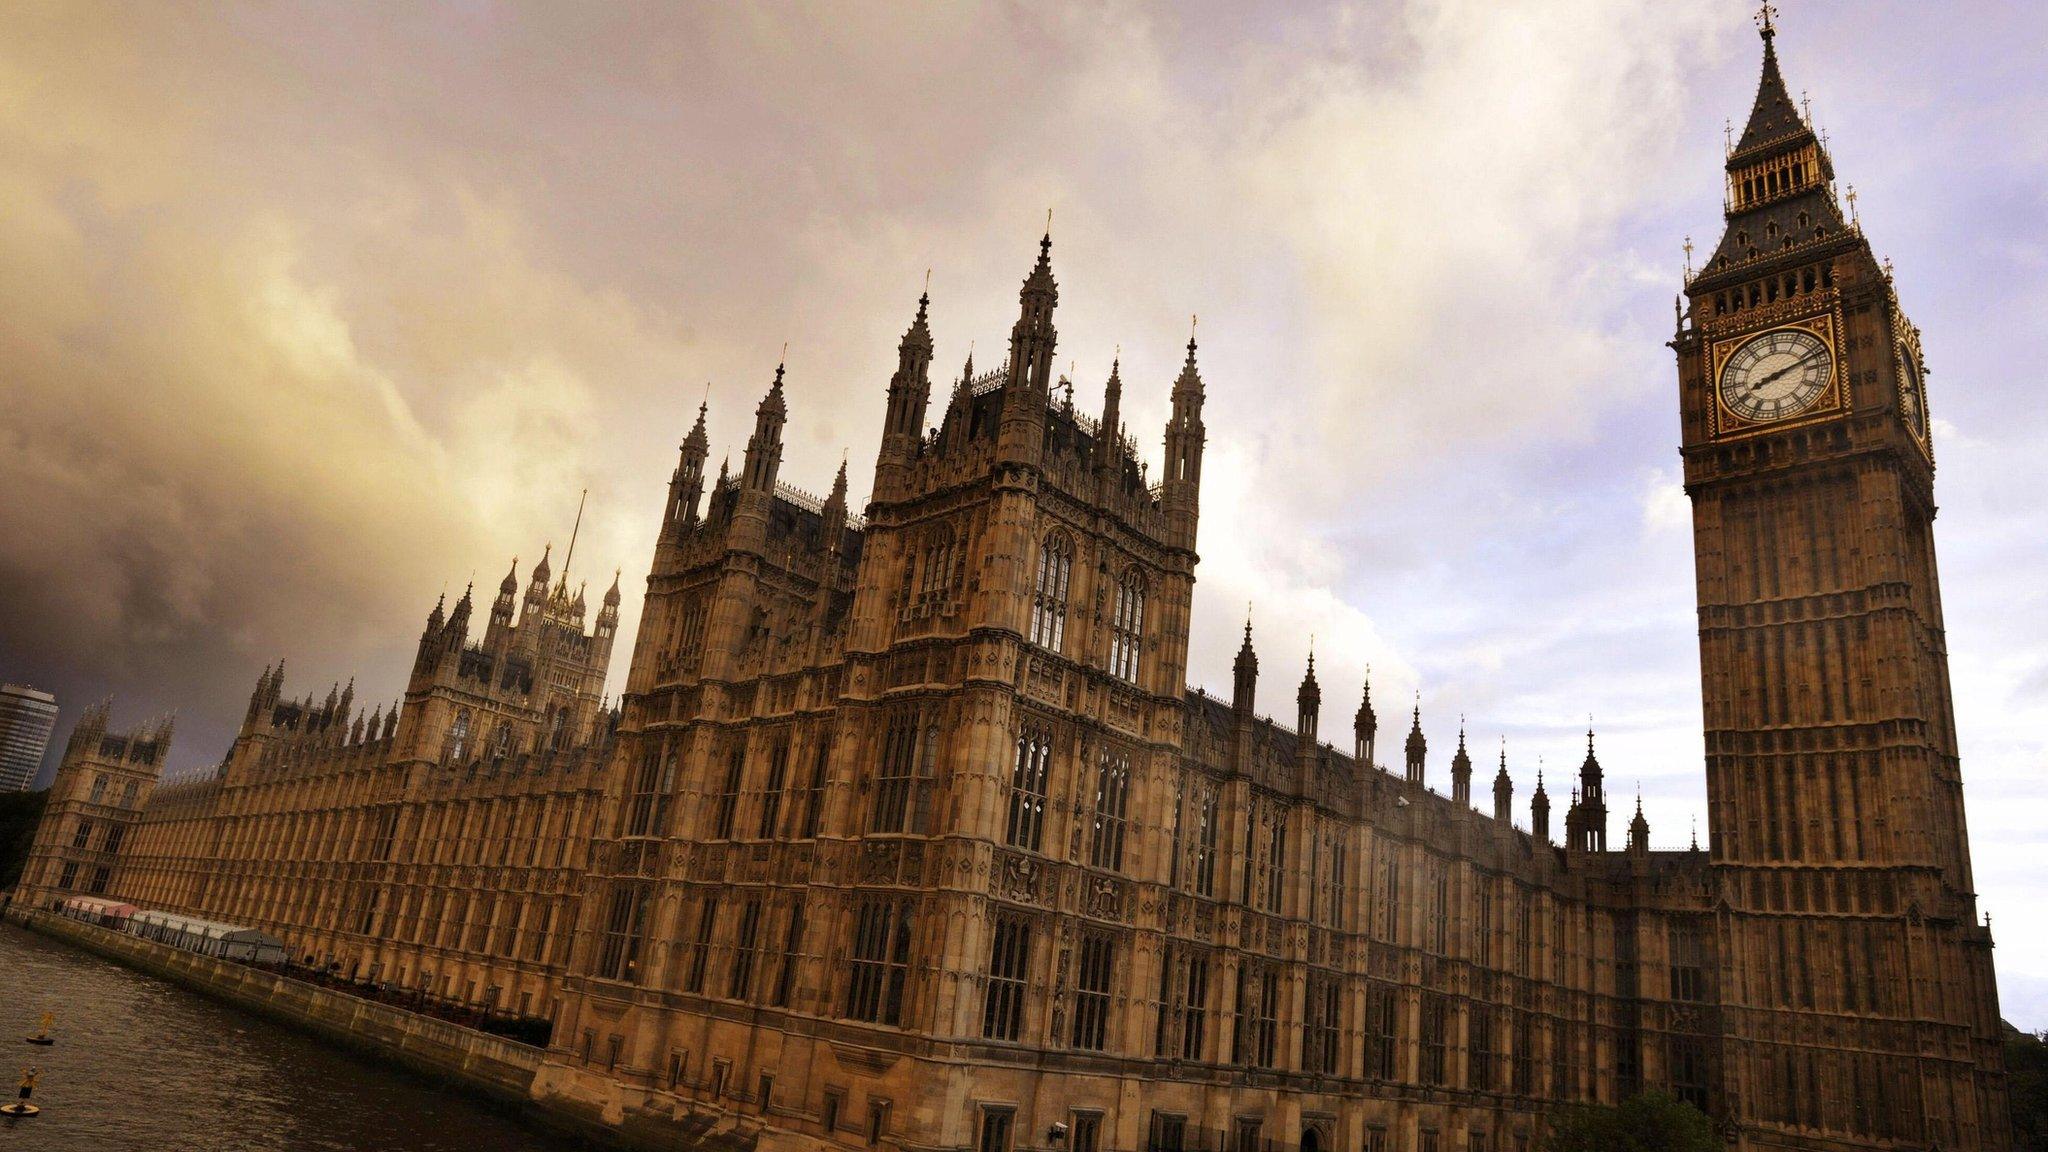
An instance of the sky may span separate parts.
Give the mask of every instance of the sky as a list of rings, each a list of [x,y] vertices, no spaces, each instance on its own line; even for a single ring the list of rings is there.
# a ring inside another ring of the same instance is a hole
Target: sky
[[[1620,0],[1413,0],[1375,4],[831,5],[10,5],[0,12],[0,654],[0,677],[57,691],[68,713],[112,693],[120,723],[176,709],[175,770],[219,760],[262,668],[284,657],[290,696],[354,677],[366,707],[396,697],[433,601],[565,545],[581,491],[590,492],[573,574],[600,590],[622,571],[630,637],[674,453],[708,387],[713,455],[738,452],[786,343],[790,410],[784,480],[821,493],[847,453],[856,503],[867,491],[896,346],[929,270],[938,367],[998,360],[1050,208],[1061,355],[1090,410],[1120,350],[1126,422],[1154,462],[1191,317],[1198,316],[1209,431],[1190,679],[1222,691],[1249,605],[1265,675],[1263,710],[1283,712],[1313,639],[1324,694],[1344,717],[1369,669],[1383,722],[1418,702],[1440,782],[1461,722],[1483,764],[1505,744],[1522,818],[1540,765],[1563,787],[1593,723],[1620,827],[1638,787],[1656,847],[1683,847],[1705,806],[1688,502],[1680,487],[1671,307],[1686,256],[1719,238],[1723,121],[1747,116],[1761,53],[1748,6]],[[1927,348],[1939,470],[1937,532],[1980,904],[1993,915],[2005,1016],[2048,1029],[2048,781],[2048,580],[2048,420],[2038,380],[2048,347],[2048,89],[2039,70],[2048,6],[1786,1],[1777,40],[1790,88],[1803,92]]]

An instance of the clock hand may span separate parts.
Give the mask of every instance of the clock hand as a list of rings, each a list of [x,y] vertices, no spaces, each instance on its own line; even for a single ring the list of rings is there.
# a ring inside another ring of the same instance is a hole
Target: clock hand
[[[1751,385],[1750,391],[1755,392],[1808,362],[1812,359],[1814,354],[1810,353],[1805,356],[1782,368],[1759,379]]]

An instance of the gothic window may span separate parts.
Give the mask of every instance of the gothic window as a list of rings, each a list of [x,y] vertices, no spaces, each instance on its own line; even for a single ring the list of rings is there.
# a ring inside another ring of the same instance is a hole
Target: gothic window
[[[1141,665],[1146,593],[1146,586],[1143,573],[1135,567],[1126,572],[1118,586],[1115,612],[1112,620],[1111,675],[1133,684],[1138,680]]]
[[[1526,1097],[1534,1094],[1535,1032],[1532,1013],[1526,1012],[1516,1012],[1514,1023],[1512,1062],[1512,1091],[1517,1095]]]
[[[1492,1011],[1485,1004],[1472,1003],[1467,1010],[1469,1061],[1468,1086],[1483,1091],[1492,1091],[1494,1086],[1496,1056],[1494,1043]]]
[[[1438,861],[1432,866],[1434,887],[1430,911],[1431,918],[1430,935],[1431,950],[1439,954],[1447,954],[1449,914],[1449,865],[1447,861]]]
[[[768,776],[763,794],[757,835],[761,839],[770,839],[775,836],[782,803],[791,739],[786,731],[780,734],[771,748]]]
[[[1397,1002],[1395,988],[1370,984],[1367,993],[1364,1062],[1364,1076],[1389,1081],[1396,1079],[1396,1058],[1398,1049]]]
[[[980,1129],[976,1152],[1011,1152],[1012,1131],[1015,1114],[1010,1108],[985,1107],[981,1110]]]
[[[1187,1060],[1203,1059],[1209,978],[1209,962],[1207,957],[1192,956],[1187,959],[1185,973],[1176,1007],[1180,1038],[1180,1057]]]
[[[89,803],[98,803],[102,801],[109,778],[103,773],[95,777],[88,799]]]
[[[1043,822],[1051,748],[1050,738],[1040,730],[1026,728],[1018,738],[1009,795],[1005,843],[1035,851],[1041,850]]]
[[[733,834],[745,756],[744,747],[735,747],[730,751],[727,772],[716,805],[713,839],[726,840],[731,839]]]
[[[1071,1042],[1075,1048],[1102,1051],[1106,1046],[1115,945],[1109,937],[1089,934],[1081,940],[1075,991],[1075,1005]]]
[[[1145,1152],[1180,1152],[1184,1151],[1187,1119],[1185,1115],[1164,1113],[1156,1110],[1151,1113]]]
[[[1703,934],[1698,922],[1689,920],[1675,920],[1669,924],[1671,999],[1698,1003],[1706,999]]]
[[[912,922],[910,905],[870,901],[859,908],[849,963],[850,971],[845,1016],[854,1020],[891,1025],[900,1025],[905,984],[909,963]]]
[[[1097,868],[1120,870],[1122,865],[1129,787],[1130,768],[1128,756],[1120,752],[1106,750],[1100,755],[1092,817],[1090,864]]]
[[[686,977],[684,983],[685,991],[694,994],[702,992],[708,966],[710,947],[715,928],[719,902],[718,897],[706,895],[702,900],[696,934],[688,950]]]
[[[1068,606],[1068,593],[1073,555],[1073,543],[1064,533],[1056,532],[1046,537],[1041,546],[1034,589],[1030,636],[1030,643],[1057,653],[1062,650]]]
[[[511,726],[507,724],[501,724],[493,731],[492,748],[492,757],[500,762],[505,759],[510,752],[511,738]]]
[[[804,803],[805,807],[801,833],[801,839],[815,839],[821,827],[831,740],[828,735],[821,735],[809,782],[805,790]]]
[[[601,942],[597,975],[603,979],[638,982],[640,978],[639,959],[646,929],[651,896],[647,884],[628,883],[614,886],[607,905]]]
[[[1443,1085],[1446,1081],[1446,1061],[1448,1018],[1448,1007],[1444,996],[1425,992],[1421,1007],[1421,1082],[1428,1085]]]
[[[461,763],[467,750],[471,723],[471,712],[467,709],[459,709],[456,714],[448,732],[445,761],[452,763]]]
[[[673,783],[674,759],[669,758],[667,772],[663,772],[660,747],[649,747],[643,753],[640,764],[632,780],[632,792],[625,810],[623,835],[631,837],[656,836],[664,834],[667,786]]]
[[[1197,786],[1194,804],[1195,826],[1193,855],[1190,871],[1194,894],[1206,897],[1213,897],[1220,823],[1217,794],[1213,786],[1205,782]]]
[[[867,830],[872,833],[924,832],[929,795],[935,773],[938,737],[937,725],[924,725],[919,711],[905,708],[892,715],[884,735],[881,763],[875,783]]]
[[[918,594],[917,607],[922,614],[929,614],[943,609],[952,594],[957,548],[951,527],[941,526],[932,532],[923,549],[922,581]]]
[[[750,900],[743,906],[738,927],[735,954],[728,987],[729,999],[748,1000],[751,994],[753,972],[758,954],[761,905],[759,900]]]
[[[983,1038],[998,1040],[1016,1040],[1020,1033],[1024,1007],[1030,948],[1029,925],[1019,917],[1001,916],[995,920],[985,995]]]
[[[1675,1037],[1669,1038],[1671,1075],[1674,1093],[1679,1100],[1705,1112],[1709,1106],[1709,1079],[1705,1049],[1696,1037]],[[1862,1096],[1863,1080],[1857,1075],[1856,1082],[1857,1094]],[[1858,1109],[1859,1116],[1870,1115],[1867,1109]]]
[[[1278,973],[1248,964],[1239,970],[1233,1062],[1261,1068],[1273,1068],[1277,1045],[1279,986]]]
[[[1308,991],[1306,1026],[1303,1033],[1303,1068],[1309,1072],[1335,1076],[1338,1069],[1338,1042],[1341,987],[1334,978],[1326,976],[1311,981]]]
[[[788,916],[779,972],[771,1000],[771,1005],[777,1007],[787,1007],[791,1000],[797,975],[805,918],[805,904],[800,898],[792,907]]]
[[[76,849],[87,849],[93,827],[92,822],[85,820],[80,820],[75,830],[72,845]]]
[[[1287,827],[1282,817],[1276,815],[1269,841],[1269,855],[1266,865],[1263,906],[1265,910],[1277,913],[1283,911],[1283,904],[1287,871]]]

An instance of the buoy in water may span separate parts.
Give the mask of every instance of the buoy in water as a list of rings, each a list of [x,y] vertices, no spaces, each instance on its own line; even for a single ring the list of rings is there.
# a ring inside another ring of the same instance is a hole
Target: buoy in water
[[[0,1105],[0,1115],[5,1115],[11,1117],[32,1117],[39,1114],[41,1110],[39,1106],[25,1102],[18,1102],[4,1105]]]
[[[42,1018],[39,1030],[36,1034],[24,1038],[26,1042],[41,1046],[54,1045],[54,1038],[49,1036],[49,1032],[54,1022],[54,1012],[46,1012]]]

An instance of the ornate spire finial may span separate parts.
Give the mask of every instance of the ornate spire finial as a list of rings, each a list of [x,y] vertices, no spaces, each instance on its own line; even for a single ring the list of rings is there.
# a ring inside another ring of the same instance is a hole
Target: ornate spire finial
[[[1691,850],[1695,852],[1699,850],[1697,838],[1697,817],[1695,815],[1691,817]]]
[[[1692,273],[1692,258],[1694,251],[1694,243],[1688,234],[1684,239],[1682,247],[1685,257],[1685,272],[1688,279]]]
[[[1852,182],[1848,185],[1845,198],[1850,208],[1851,214],[1851,228],[1860,232],[1860,218],[1857,207],[1858,195]]]
[[[1764,2],[1754,16],[1762,37],[1768,42],[1775,36],[1774,20],[1778,14],[1774,4]]]

